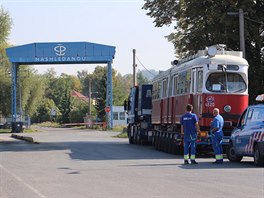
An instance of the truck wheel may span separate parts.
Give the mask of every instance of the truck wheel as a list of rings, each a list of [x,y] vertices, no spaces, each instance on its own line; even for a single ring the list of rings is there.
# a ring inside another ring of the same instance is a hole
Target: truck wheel
[[[134,144],[133,137],[133,135],[131,138],[131,132],[132,128],[130,127],[127,128],[127,129],[129,141],[130,144]]]
[[[133,137],[129,137],[129,142],[130,144],[134,144],[133,139]]]
[[[227,152],[225,153],[227,153],[227,157],[230,162],[240,162],[242,160],[243,156],[240,156],[236,155],[235,151],[233,147],[233,146],[232,142],[227,148]]]
[[[264,166],[264,156],[261,156],[258,144],[257,143],[254,147],[254,164],[257,166]]]

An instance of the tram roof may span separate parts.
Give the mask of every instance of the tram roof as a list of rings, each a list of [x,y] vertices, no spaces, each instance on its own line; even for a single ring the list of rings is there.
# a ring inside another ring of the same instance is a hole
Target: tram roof
[[[167,75],[172,72],[174,73],[178,71],[179,72],[186,70],[188,68],[190,68],[207,64],[220,64],[235,65],[248,66],[248,64],[247,60],[241,57],[232,55],[220,55],[218,54],[212,57],[208,56],[200,56],[188,61],[184,62],[172,67],[169,69],[165,71],[160,71],[160,73],[156,76],[155,76],[153,80],[156,79],[162,78],[162,77]]]

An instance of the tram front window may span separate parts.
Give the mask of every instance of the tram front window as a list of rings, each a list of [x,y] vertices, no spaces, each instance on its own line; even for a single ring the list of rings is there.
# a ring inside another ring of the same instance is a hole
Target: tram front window
[[[214,73],[210,74],[206,82],[206,88],[208,91],[215,92],[222,92],[237,93],[241,93],[245,91],[246,89],[246,84],[241,76],[241,75],[234,73],[224,73],[220,72],[222,73]]]

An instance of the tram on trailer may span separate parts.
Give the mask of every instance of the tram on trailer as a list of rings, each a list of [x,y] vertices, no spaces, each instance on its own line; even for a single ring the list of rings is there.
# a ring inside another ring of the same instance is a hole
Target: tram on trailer
[[[248,62],[242,56],[242,52],[238,51],[227,51],[224,45],[215,45],[209,47],[204,50],[200,50],[195,55],[179,61],[175,60],[172,67],[165,71],[160,71],[158,75],[154,77],[152,84],[152,101],[151,124],[148,130],[152,133],[142,134],[141,129],[138,123],[135,130],[137,133],[132,135],[139,136],[134,139],[146,139],[145,135],[153,137],[147,137],[156,148],[171,153],[178,153],[183,147],[183,143],[180,134],[180,118],[185,112],[185,108],[187,104],[192,104],[194,108],[193,112],[197,114],[201,131],[198,135],[197,144],[198,151],[207,150],[207,147],[211,145],[210,132],[210,124],[213,119],[213,108],[219,108],[220,112],[224,119],[224,133],[223,146],[228,145],[232,129],[236,126],[239,118],[248,105]],[[132,133],[128,130],[129,136]],[[134,124],[130,123],[130,127]]]

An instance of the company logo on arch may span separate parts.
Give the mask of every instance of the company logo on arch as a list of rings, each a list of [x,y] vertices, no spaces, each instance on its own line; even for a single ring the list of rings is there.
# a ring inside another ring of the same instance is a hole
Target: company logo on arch
[[[54,50],[57,56],[64,56],[65,55],[66,47],[60,44],[58,44],[58,45],[54,47]]]

